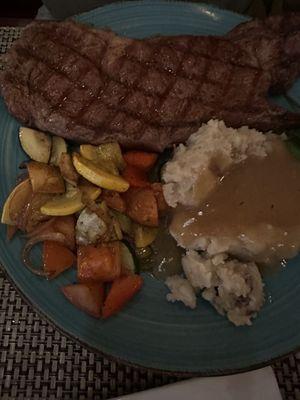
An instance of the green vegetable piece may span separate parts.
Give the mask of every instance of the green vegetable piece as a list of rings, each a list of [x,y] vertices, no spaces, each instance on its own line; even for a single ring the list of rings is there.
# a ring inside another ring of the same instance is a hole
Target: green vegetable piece
[[[121,255],[121,261],[122,267],[123,267],[130,272],[134,273],[133,274],[137,272],[138,269],[132,252],[128,246],[123,242],[120,243]]]
[[[129,236],[132,236],[133,234],[132,222],[130,218],[126,215],[122,213],[115,210],[111,210],[111,214],[116,218],[120,225],[122,231]]]
[[[148,227],[140,225],[135,223],[133,227],[134,234],[134,238],[135,246],[138,248],[144,248],[148,246],[154,241],[156,237],[158,232],[158,228],[152,227]]]

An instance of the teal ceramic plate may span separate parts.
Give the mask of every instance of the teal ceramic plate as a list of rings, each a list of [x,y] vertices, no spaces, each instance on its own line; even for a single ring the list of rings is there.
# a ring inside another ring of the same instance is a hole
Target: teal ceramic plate
[[[259,366],[300,347],[300,257],[293,260],[279,273],[265,280],[267,297],[265,305],[251,327],[236,328],[217,314],[210,305],[199,299],[196,311],[187,310],[182,304],[170,304],[165,301],[167,290],[161,282],[145,275],[145,286],[128,307],[117,316],[103,322],[89,317],[75,308],[65,300],[59,289],[64,284],[75,281],[75,271],[70,271],[53,281],[49,282],[33,275],[25,269],[20,260],[20,253],[23,243],[19,237],[9,244],[5,238],[5,226],[0,226],[0,258],[8,274],[26,298],[34,307],[66,333],[92,349],[133,364],[173,372],[199,373],[203,375],[215,375],[235,372]],[[110,5],[77,17],[81,21],[103,27],[110,27],[118,33],[134,37],[143,37],[155,34],[223,34],[238,23],[245,21],[245,17],[204,5],[186,3],[149,1],[137,2],[133,2]],[[1,206],[12,187],[19,172],[18,165],[25,157],[19,145],[17,134],[19,125],[7,112],[3,102],[0,102],[0,183],[1,191],[0,200]],[[300,86],[295,85],[290,94],[295,98],[300,98]]]

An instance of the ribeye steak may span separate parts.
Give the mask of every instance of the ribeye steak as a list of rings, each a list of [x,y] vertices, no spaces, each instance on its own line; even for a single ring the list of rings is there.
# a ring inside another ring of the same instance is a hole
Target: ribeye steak
[[[235,127],[246,125],[262,130],[290,128],[300,124],[300,115],[293,113],[269,103],[268,94],[270,88],[276,87],[276,75],[278,80],[278,88],[285,88],[298,74],[298,68],[293,68],[290,79],[282,79],[282,74],[273,72],[284,64],[287,72],[286,53],[281,65],[276,46],[269,47],[277,61],[272,64],[272,55],[261,58],[254,51],[246,32],[252,32],[252,25],[261,23],[250,22],[237,27],[227,37],[194,36],[160,37],[142,40],[131,39],[118,36],[110,31],[90,28],[72,21],[61,22],[34,22],[25,28],[22,35],[7,53],[5,68],[0,77],[1,92],[9,110],[22,123],[75,141],[95,144],[115,140],[127,148],[136,147],[160,151],[173,144],[183,141],[204,122],[212,118],[223,119],[227,125]],[[285,39],[278,39],[283,50],[288,36],[285,31]],[[272,29],[272,36],[282,36],[281,31]],[[258,39],[254,30],[250,36],[257,45]],[[271,35],[266,33],[269,41]],[[261,62],[267,60],[265,66]]]

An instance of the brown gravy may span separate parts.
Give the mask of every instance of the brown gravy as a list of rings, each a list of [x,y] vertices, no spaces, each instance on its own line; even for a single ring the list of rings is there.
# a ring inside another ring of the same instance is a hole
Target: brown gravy
[[[184,208],[175,208],[170,230],[180,237],[181,243],[188,248],[197,237],[219,237],[240,238],[243,234],[250,240],[257,244],[257,254],[248,258],[261,263],[268,264],[296,255],[300,247],[300,162],[289,153],[284,143],[279,139],[275,139],[272,152],[267,156],[263,158],[252,157],[233,167],[219,182],[216,187],[197,208],[192,209]]]

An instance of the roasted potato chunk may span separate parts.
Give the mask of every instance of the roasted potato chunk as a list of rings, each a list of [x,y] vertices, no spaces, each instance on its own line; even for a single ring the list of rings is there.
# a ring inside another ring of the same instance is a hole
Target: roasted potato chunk
[[[28,172],[32,187],[34,193],[65,193],[65,186],[64,181],[57,167],[34,161],[30,161],[27,165]]]

